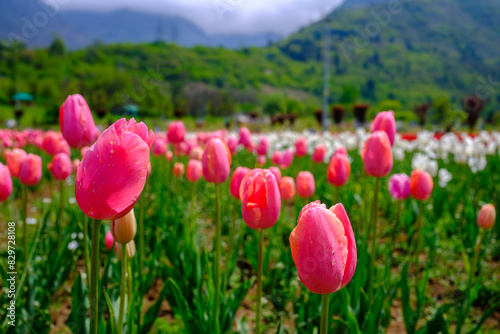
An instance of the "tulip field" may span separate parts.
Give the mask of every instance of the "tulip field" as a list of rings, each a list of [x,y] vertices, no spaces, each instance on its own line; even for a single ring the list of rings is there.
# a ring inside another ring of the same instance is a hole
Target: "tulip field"
[[[60,106],[60,129],[0,129],[0,166],[1,268],[0,317],[2,333],[375,333],[500,333],[500,225],[496,220],[500,189],[500,132],[458,133],[438,134],[423,130],[413,133],[399,133],[392,112],[380,112],[367,126],[341,132],[250,131],[247,127],[198,133],[179,120],[166,122],[161,129],[133,119],[120,119],[110,125],[96,124],[84,97],[73,94]]]

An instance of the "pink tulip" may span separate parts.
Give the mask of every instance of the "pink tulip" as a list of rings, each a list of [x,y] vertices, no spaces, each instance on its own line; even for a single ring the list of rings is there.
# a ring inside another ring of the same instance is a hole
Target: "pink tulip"
[[[146,178],[149,178],[152,172],[152,167],[150,162],[149,161],[147,168],[147,173]]]
[[[346,157],[348,156],[347,149],[346,151],[345,147],[341,146],[336,150],[335,154],[337,154],[337,153],[345,155]]]
[[[24,150],[16,148],[12,150],[7,150],[5,153],[6,162],[12,176],[13,177],[19,177],[20,172],[22,163],[23,163],[27,156],[27,154]]]
[[[260,155],[259,157],[258,155],[257,164],[260,166],[264,166],[266,162],[266,156],[264,155]]]
[[[230,181],[230,192],[233,197],[237,199],[240,199],[240,189],[241,183],[244,178],[250,171],[250,169],[246,167],[238,166],[240,167],[237,167],[235,171],[234,171]]]
[[[144,123],[137,123],[133,118],[127,122],[125,119],[120,119],[103,132],[94,145],[88,149],[81,162],[76,176],[75,191],[77,203],[84,213],[91,218],[102,220],[110,220],[122,217],[130,211],[138,200],[146,182],[147,170],[150,159],[150,149],[154,139],[153,131],[149,131]]]
[[[258,155],[262,155],[264,156],[266,155],[269,148],[269,141],[267,137],[262,137],[257,147],[256,148],[256,152]]]
[[[394,199],[399,200],[403,200],[407,199],[410,195],[410,177],[405,174],[393,174],[389,180],[388,188],[391,195]]]
[[[168,140],[173,143],[179,143],[184,141],[185,134],[186,132],[184,124],[182,121],[174,121],[169,124],[167,134]]]
[[[308,171],[302,171],[300,172],[299,172],[296,178],[297,195],[303,198],[308,198],[314,195],[315,189],[315,182],[313,174]]]
[[[87,146],[83,146],[85,147],[82,147],[80,151],[81,152],[81,156],[83,159],[83,157],[87,151],[89,147]]]
[[[173,152],[171,151],[167,151],[165,155],[166,160],[168,161],[172,161],[173,157]]]
[[[24,160],[21,166],[19,177],[20,182],[27,186],[33,186],[39,183],[41,179],[42,175],[42,160],[40,156],[30,153]]]
[[[286,150],[281,157],[280,162],[280,164],[279,164],[282,169],[285,169],[291,166],[292,162],[293,164],[294,155],[292,150]]]
[[[282,174],[280,168],[275,166],[271,166],[273,167],[269,167],[269,169],[274,175],[277,181],[278,182],[279,182],[282,176]]]
[[[190,150],[189,155],[190,159],[198,160],[201,161],[203,154],[203,150],[201,147],[197,146],[195,147],[194,147]]]
[[[8,167],[0,163],[0,202],[2,202],[8,199],[8,198],[12,192],[13,186],[11,175],[9,171]]]
[[[432,192],[433,188],[433,180],[431,176],[424,170],[416,169],[411,173],[410,180],[410,184],[411,194],[415,199],[420,200],[425,200],[429,197]]]
[[[240,196],[242,203],[242,217],[246,224],[251,228],[257,230],[262,230],[272,227],[276,222],[279,216],[281,208],[281,201],[278,186],[275,177],[269,170],[261,169],[254,169],[247,174],[241,183],[240,190]]]
[[[313,162],[318,163],[323,163],[325,158],[326,152],[326,147],[322,144],[318,144],[315,149],[313,153],[312,158]]]
[[[185,171],[184,164],[180,162],[176,162],[173,167],[173,175],[178,178],[181,178],[184,174]]]
[[[250,132],[246,127],[242,127],[239,132],[239,141],[238,143],[246,147],[248,147],[252,145]]]
[[[302,157],[306,155],[307,153],[307,140],[305,137],[302,137],[298,138],[295,144],[295,153],[298,157]]]
[[[281,198],[284,200],[289,200],[293,198],[295,194],[295,183],[293,178],[288,176],[284,176],[279,182],[279,187]]]
[[[338,204],[327,210],[325,205],[317,201],[305,206],[299,214],[298,223],[290,235],[290,244],[292,256],[297,269],[300,280],[311,292],[319,294],[331,294],[343,288],[349,283],[355,272],[357,261],[357,252],[355,239],[351,224],[342,204]]]
[[[152,151],[155,156],[161,156],[165,155],[167,149],[167,145],[164,139],[159,138],[155,138]]]
[[[72,172],[76,174],[80,163],[80,159],[74,159],[72,162]]]
[[[394,144],[395,137],[396,131],[396,125],[393,111],[382,112],[378,113],[374,120],[372,122],[370,127],[370,131],[373,132],[380,130],[385,131],[388,136],[391,146]]]
[[[376,177],[384,177],[391,171],[393,164],[393,159],[391,145],[388,137],[385,131],[374,131],[364,144],[361,154],[368,175]]]
[[[278,165],[280,165],[280,163],[283,153],[279,151],[275,151],[273,154],[271,159],[273,164]]]
[[[491,204],[486,204],[481,207],[481,208],[477,217],[477,225],[481,228],[488,230],[492,228],[494,226],[496,218],[496,212],[495,207]]]
[[[59,147],[61,139],[61,136],[57,133],[53,131],[48,131],[45,133],[44,140],[42,146],[43,150],[45,150],[47,154],[51,155],[52,156],[59,152],[60,147]]]
[[[105,234],[105,245],[107,250],[110,251],[111,251],[115,242],[111,231],[110,231]]]
[[[208,143],[205,149],[202,159],[203,175],[207,182],[219,184],[225,182],[229,176],[232,157],[226,144],[221,140],[217,138],[212,138]]]
[[[84,97],[79,94],[75,94],[67,97],[67,98],[60,108],[59,115],[60,126],[63,137],[72,148],[78,148],[92,144],[99,137],[99,132],[95,125],[91,111]]]
[[[57,153],[53,158],[51,162],[48,164],[48,168],[51,173],[56,180],[64,180],[71,174],[72,170],[72,163],[70,158],[68,154],[62,153]]]
[[[340,152],[336,152],[332,157],[329,163],[327,171],[327,179],[333,186],[340,187],[346,184],[348,180],[350,175],[351,167],[349,160],[346,155]]]
[[[188,181],[192,182],[196,182],[201,178],[202,174],[202,165],[201,161],[193,159],[190,159],[187,165],[186,177]]]
[[[236,137],[232,136],[229,136],[227,140],[227,145],[229,149],[231,154],[234,154],[236,151],[238,145],[238,141]]]

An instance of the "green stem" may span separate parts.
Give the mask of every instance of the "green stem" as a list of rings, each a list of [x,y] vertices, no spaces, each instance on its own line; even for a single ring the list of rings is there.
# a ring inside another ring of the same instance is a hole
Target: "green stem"
[[[142,283],[143,260],[143,257],[145,253],[144,248],[144,192],[140,195],[139,202],[139,229],[138,244],[139,252],[138,250],[139,278],[139,290],[141,289]]]
[[[59,181],[60,195],[59,205],[56,222],[56,227],[58,238],[58,243],[60,243],[62,239],[61,220],[63,211],[64,199],[64,185],[63,181]]]
[[[127,251],[127,244],[121,244],[122,251],[121,258],[122,262],[121,271],[121,275],[120,298],[119,312],[118,323],[118,333],[123,333],[123,329],[124,309],[126,296],[127,278],[127,256],[128,258]]]
[[[221,253],[220,255],[221,249],[220,251],[221,245],[221,228],[220,205],[220,186],[217,184],[215,184],[216,190],[216,230],[215,251],[216,255],[215,260],[215,310],[214,315],[215,313],[216,330],[218,334],[220,328],[219,323],[220,323],[219,318],[219,312],[220,278],[220,261]]]
[[[419,276],[420,272],[419,259],[419,255],[420,255],[418,246],[419,242],[420,231],[422,227],[423,211],[423,205],[420,200],[418,207],[418,213],[415,231],[414,232],[413,248],[414,252],[414,259],[415,281],[415,290],[417,298],[417,305],[421,305],[422,301],[418,300],[420,295],[418,290],[419,286]]]
[[[339,188],[341,187],[334,186],[335,190],[335,199],[334,203],[336,204],[340,203],[339,198]]]
[[[82,211],[83,215],[83,232],[84,236],[83,240],[84,248],[83,246],[84,256],[85,267],[87,278],[86,280],[87,284],[87,288],[89,288],[90,270],[89,266],[90,264],[88,248],[88,217]]]
[[[92,237],[91,244],[92,242],[91,255],[91,265],[90,288],[90,334],[97,334],[98,330],[98,291],[99,267],[99,240],[101,220],[92,219]]]
[[[28,235],[27,222],[28,200],[28,190],[27,186],[23,185],[22,186],[22,201],[23,201],[22,205],[22,209],[23,215],[22,214],[23,222],[23,246],[25,265],[26,266],[28,255],[29,250],[28,249]]]
[[[261,310],[262,288],[262,282],[263,260],[263,230],[259,230],[258,258],[257,279],[257,299],[256,322],[256,329],[255,333],[260,334],[261,330]]]
[[[329,308],[329,294],[323,294],[322,297],[321,319],[321,321],[320,334],[327,334],[328,330],[328,326]]]
[[[379,178],[376,178],[375,181],[374,196],[372,208],[372,213],[370,227],[372,230],[371,247],[372,245],[371,254],[370,264],[369,271],[369,285],[368,292],[369,300],[372,301],[373,299],[374,282],[375,264],[376,255],[378,242],[377,241],[377,229],[378,207],[378,188]]]
[[[127,299],[130,301],[131,301],[132,295],[132,261],[128,261],[128,273],[127,277],[128,291]]]

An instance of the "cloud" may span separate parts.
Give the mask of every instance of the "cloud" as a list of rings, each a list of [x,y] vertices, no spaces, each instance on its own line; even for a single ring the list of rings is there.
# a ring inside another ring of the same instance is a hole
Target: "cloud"
[[[283,35],[288,35],[296,30],[317,20],[338,6],[344,0],[208,0],[145,0],[141,1],[133,0],[69,0],[64,9],[81,9],[107,11],[124,7],[145,11],[180,16],[189,20],[210,34],[232,34],[236,33],[249,34],[271,32]]]

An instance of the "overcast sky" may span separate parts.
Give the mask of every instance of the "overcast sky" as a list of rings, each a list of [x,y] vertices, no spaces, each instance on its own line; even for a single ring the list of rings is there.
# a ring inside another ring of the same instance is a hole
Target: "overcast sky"
[[[220,33],[239,33],[250,34],[266,32],[273,32],[283,35],[289,34],[301,27],[314,22],[339,5],[344,0],[139,0],[67,0],[64,9],[83,9],[107,11],[114,9],[126,7],[151,12],[178,15],[190,20],[209,34]]]

